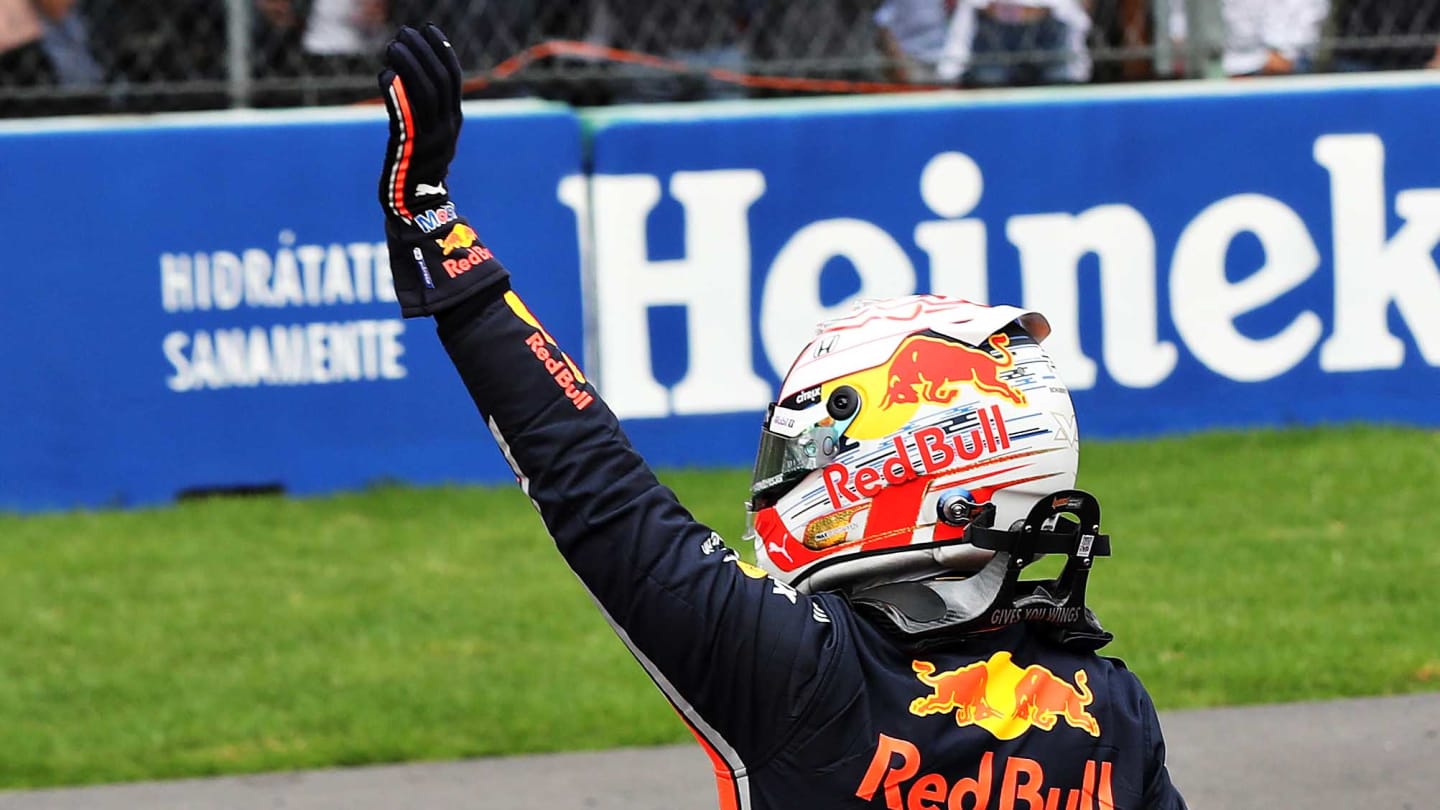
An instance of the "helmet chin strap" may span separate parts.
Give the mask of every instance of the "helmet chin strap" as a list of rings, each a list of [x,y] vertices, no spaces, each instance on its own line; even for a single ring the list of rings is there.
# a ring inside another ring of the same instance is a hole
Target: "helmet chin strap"
[[[1036,502],[1026,519],[1005,531],[972,524],[965,535],[971,545],[995,554],[978,572],[963,578],[939,576],[909,581],[886,583],[847,591],[847,596],[856,608],[880,619],[890,630],[920,645],[928,646],[1026,621],[1051,633],[1061,645],[1082,650],[1100,649],[1113,638],[1085,604],[1086,585],[1094,557],[1110,555],[1110,536],[1100,533],[1100,506],[1091,494],[1078,490],[1061,490]],[[1065,554],[1069,560],[1054,580],[1019,580],[1023,567],[1046,554]],[[1060,516],[1069,514],[1078,519],[1078,524]]]

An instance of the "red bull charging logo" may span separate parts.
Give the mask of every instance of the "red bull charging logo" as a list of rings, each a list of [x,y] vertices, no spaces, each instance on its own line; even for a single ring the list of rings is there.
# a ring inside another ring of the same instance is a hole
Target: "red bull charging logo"
[[[1083,669],[1075,671],[1073,684],[1042,666],[1034,665],[1022,668],[1013,663],[1010,652],[1000,651],[986,660],[946,672],[938,672],[931,662],[915,660],[912,665],[918,680],[932,691],[912,701],[908,711],[917,716],[952,715],[958,726],[979,726],[1001,740],[1014,739],[1032,728],[1049,731],[1061,722],[1097,737],[1101,736],[1099,723],[1087,708],[1094,700],[1093,692],[1089,689],[1087,673]]]
[[[1007,335],[998,333],[990,338],[988,344],[976,348],[937,335],[913,335],[905,339],[884,364],[836,380],[825,386],[825,396],[841,385],[849,385],[860,391],[865,404],[847,432],[849,436],[859,439],[881,438],[898,430],[910,419],[921,404],[948,405],[956,401],[966,386],[984,396],[1001,398],[1022,407],[1029,402],[1024,392],[1001,376],[1016,366]]]
[[[434,240],[443,252],[448,255],[456,251],[471,247],[478,241],[478,234],[464,222],[456,224],[445,238]]]
[[[990,337],[989,343],[1000,354],[998,358],[986,351],[948,340],[924,336],[913,336],[905,341],[890,360],[886,393],[880,406],[925,402],[948,404],[954,400],[961,385],[970,385],[982,392],[1005,397],[1017,405],[1026,405],[1025,394],[999,378],[999,372],[1013,367],[1014,359],[1008,349],[1009,337],[1003,333]]]

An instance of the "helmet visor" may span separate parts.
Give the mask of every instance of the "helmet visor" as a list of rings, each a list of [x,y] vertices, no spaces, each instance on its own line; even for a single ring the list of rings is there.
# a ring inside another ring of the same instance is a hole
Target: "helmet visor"
[[[751,486],[751,510],[758,510],[771,505],[808,474],[833,461],[838,452],[838,436],[834,425],[813,427],[794,437],[782,436],[767,429],[762,430]]]

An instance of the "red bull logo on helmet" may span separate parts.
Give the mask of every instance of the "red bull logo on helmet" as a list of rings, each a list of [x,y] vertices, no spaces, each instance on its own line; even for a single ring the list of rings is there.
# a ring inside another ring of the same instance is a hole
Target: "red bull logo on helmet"
[[[875,498],[885,486],[897,486],[925,475],[934,475],[949,469],[958,462],[973,461],[987,454],[996,453],[1009,449],[1011,442],[1001,409],[996,405],[976,412],[977,427],[969,431],[968,438],[961,434],[949,435],[942,427],[934,426],[918,429],[910,437],[914,447],[913,452],[901,435],[891,437],[892,454],[873,465],[859,467],[853,470],[842,463],[832,463],[823,468],[822,474],[831,507],[840,509],[868,498]]]
[[[1023,668],[1016,665],[1008,651],[999,651],[986,660],[945,672],[937,672],[934,663],[918,660],[911,663],[917,678],[931,692],[912,701],[908,710],[916,716],[951,715],[958,726],[979,726],[1001,740],[1013,739],[1032,729],[1051,731],[1061,722],[1095,737],[1100,737],[1100,727],[1096,717],[1086,709],[1094,700],[1085,669],[1076,670],[1073,684],[1042,666],[1034,665]]]
[[[1003,397],[1018,405],[1025,405],[1027,400],[1023,392],[1000,379],[999,372],[1014,367],[1014,359],[1008,348],[1009,336],[996,333],[988,342],[999,354],[998,358],[987,351],[943,338],[927,336],[913,336],[905,340],[890,361],[888,368],[888,385],[880,407],[921,402],[948,404],[954,400],[962,385],[969,385],[984,393]]]
[[[1018,406],[1028,405],[1028,397],[1017,385],[1003,378],[1004,373],[1017,367],[1008,336],[1002,333],[993,336],[978,348],[936,334],[917,334],[906,337],[884,364],[826,383],[825,396],[844,384],[861,391],[862,407],[847,431],[847,435],[860,440],[880,438],[898,431],[910,420],[921,405],[949,406],[959,401],[967,389],[984,398],[999,398]]]

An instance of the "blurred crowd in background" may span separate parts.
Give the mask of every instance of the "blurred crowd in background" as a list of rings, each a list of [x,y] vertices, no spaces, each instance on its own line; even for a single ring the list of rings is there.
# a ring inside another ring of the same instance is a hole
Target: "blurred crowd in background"
[[[1440,67],[1440,0],[277,0],[0,0],[0,116],[349,103],[372,96],[378,52],[398,24],[435,21],[450,34],[470,75],[491,78],[471,96],[541,96],[581,105],[808,94],[822,91],[802,80],[829,80],[824,92],[943,87],[986,87]],[[547,48],[555,41],[587,43],[589,50]],[[638,55],[674,60],[659,67]]]

